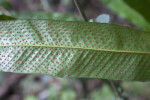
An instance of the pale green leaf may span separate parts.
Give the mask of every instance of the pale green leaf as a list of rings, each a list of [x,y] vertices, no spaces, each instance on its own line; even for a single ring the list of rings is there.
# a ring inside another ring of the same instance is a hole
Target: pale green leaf
[[[26,99],[24,100],[39,100],[34,96],[28,96],[24,98]]]
[[[74,91],[70,89],[71,90],[67,89],[69,90],[62,91],[61,96],[61,100],[76,100],[76,95],[75,91]]]
[[[88,22],[73,22],[45,20],[17,20],[13,21],[1,21],[0,24],[0,70],[4,72],[29,73],[47,74],[52,76],[63,77],[73,77],[80,78],[78,77],[93,78],[100,78],[120,80],[132,80],[145,81],[150,80],[150,36],[149,32],[139,31],[128,27],[120,26],[112,24],[92,23]]]
[[[114,94],[111,90],[109,86],[104,84],[101,90],[99,89],[93,91],[90,95],[92,99],[93,100],[116,100],[114,98]]]

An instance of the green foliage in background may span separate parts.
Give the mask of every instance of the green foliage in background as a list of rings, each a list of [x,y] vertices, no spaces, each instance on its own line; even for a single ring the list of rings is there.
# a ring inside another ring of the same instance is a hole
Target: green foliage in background
[[[148,100],[150,99],[149,92],[150,94],[150,83],[148,82],[126,82],[122,83],[123,88],[130,94],[128,95],[130,95],[140,98],[142,96],[143,97],[147,97]]]
[[[124,0],[124,2],[125,2],[132,8],[140,14],[149,22],[150,22],[150,0],[131,0],[133,1],[129,0]]]
[[[2,6],[7,9],[13,8],[12,7],[10,3],[9,0],[0,0],[0,6]]]
[[[68,14],[58,13],[53,13],[39,12],[11,12],[11,16],[18,19],[49,19],[58,20],[73,21],[81,21],[81,18],[71,15],[73,14],[66,13]]]
[[[108,7],[114,11],[121,16],[127,19],[137,26],[138,26],[148,31],[150,31],[150,16],[149,11],[150,7],[149,4],[150,6],[150,1],[148,0],[102,0],[104,3],[108,5]]]
[[[9,12],[12,17],[4,15],[0,15],[0,58],[0,70],[4,72],[29,73],[46,74],[54,76],[63,77],[73,77],[100,78],[126,80],[132,80],[145,81],[150,80],[149,68],[150,64],[149,60],[150,56],[150,37],[149,32],[145,32],[136,30],[126,27],[110,24],[85,23],[76,21],[81,21],[81,19],[70,14],[51,13],[39,12]],[[136,25],[146,30],[150,30],[150,23],[149,25],[150,18],[148,10],[149,1],[143,2],[139,0],[132,1],[128,0],[114,0],[113,2],[109,0],[102,0],[108,4],[110,8],[122,16],[126,18]],[[74,90],[67,85],[63,86],[60,90],[57,86],[51,86],[48,88],[49,94],[49,100],[76,100],[76,94]],[[130,94],[139,97],[149,97],[150,89],[143,85],[135,83],[124,83],[123,86]],[[114,100],[114,94],[105,83],[101,90],[97,89],[89,94],[89,98],[93,100]],[[30,78],[31,85],[24,81],[22,83],[27,87],[26,90],[30,88],[40,91],[43,87],[38,84],[33,83]],[[24,99],[26,100],[37,100],[39,99],[35,96],[31,94]],[[9,8],[5,4],[0,1],[0,5]],[[66,4],[70,0],[64,0],[62,4]],[[53,20],[66,20],[64,21],[51,21]],[[90,100],[88,99],[84,98],[80,100]],[[64,22],[66,21],[74,21],[76,22]],[[0,77],[1,81],[4,79]],[[10,21],[15,20],[17,21]]]
[[[113,100],[113,97],[115,100],[114,95],[115,94],[111,91],[109,86],[104,84],[104,85],[101,90],[97,90],[93,91],[90,95],[91,96],[91,100]]]
[[[4,15],[0,15],[0,21],[9,20],[15,20],[16,18],[10,16]]]
[[[27,96],[27,98],[26,96],[24,100],[36,100],[38,99],[34,96]]]

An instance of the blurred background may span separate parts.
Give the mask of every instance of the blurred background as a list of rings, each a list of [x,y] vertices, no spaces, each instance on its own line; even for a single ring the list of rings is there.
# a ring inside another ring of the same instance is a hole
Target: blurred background
[[[81,79],[71,78],[62,78],[52,77],[47,75],[31,74],[24,74],[6,73],[0,72],[0,100],[150,100],[150,82],[137,82],[105,80],[106,79],[90,79],[86,78]],[[123,0],[79,0],[82,8],[85,12],[87,16],[90,21],[103,22],[117,24],[130,27],[141,30],[149,31],[150,27],[149,26],[149,19],[150,13],[145,13],[150,11],[142,7],[150,6],[148,3],[142,4],[139,1],[141,0],[135,0],[137,5],[135,8],[134,3],[128,1],[132,0],[126,0],[126,2]],[[77,21],[82,21],[81,17],[73,1],[74,0],[0,0],[0,14],[4,14],[18,18],[29,19],[51,19],[56,20]],[[114,82],[117,90],[122,95],[122,99],[118,99],[116,96],[116,92],[111,82]],[[140,9],[145,9],[144,12]],[[142,5],[144,6],[139,6],[138,4]]]

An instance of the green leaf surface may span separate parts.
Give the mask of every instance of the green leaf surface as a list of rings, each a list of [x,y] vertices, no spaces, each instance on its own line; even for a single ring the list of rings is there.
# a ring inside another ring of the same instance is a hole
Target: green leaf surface
[[[124,2],[125,2],[132,8],[140,14],[149,22],[150,22],[150,0],[131,0],[133,1],[129,0],[124,0]]]
[[[150,5],[149,7],[150,2],[149,2],[150,0],[101,0],[108,5],[108,7],[121,16],[127,19],[137,26],[138,26],[144,29],[145,30],[150,31],[150,12],[149,14]]]
[[[15,20],[16,18],[10,16],[4,15],[0,15],[0,21],[7,20]]]
[[[121,80],[132,80],[145,81],[150,80],[150,36],[149,32],[140,31],[127,27],[111,24],[80,22],[43,20],[16,20],[14,21],[1,21],[0,24],[0,70],[4,72],[26,73],[30,73],[47,74],[52,76],[63,77],[73,77],[80,78],[78,77],[91,78],[99,78]]]

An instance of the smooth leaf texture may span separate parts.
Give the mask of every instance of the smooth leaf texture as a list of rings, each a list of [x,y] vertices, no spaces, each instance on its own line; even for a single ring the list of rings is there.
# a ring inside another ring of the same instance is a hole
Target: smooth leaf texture
[[[73,22],[45,20],[17,20],[13,21],[1,21],[0,24],[0,70],[4,72],[29,73],[47,74],[52,76],[63,77],[73,77],[80,78],[78,77],[91,78],[100,78],[120,80],[132,80],[145,81],[150,80],[150,36],[149,32],[140,31],[132,29],[127,27],[110,24],[95,23],[83,22]]]
[[[126,2],[129,6],[135,10],[140,14],[149,22],[150,22],[150,0],[132,0],[134,1],[128,0],[124,0],[124,2]]]
[[[0,21],[7,20],[15,20],[16,18],[10,16],[4,15],[0,15]]]
[[[127,19],[137,26],[138,26],[144,29],[145,30],[150,31],[150,12],[149,14],[150,5],[149,7],[150,2],[149,2],[150,0],[101,0],[106,4],[107,4],[109,8],[110,8],[115,12],[121,16]]]

